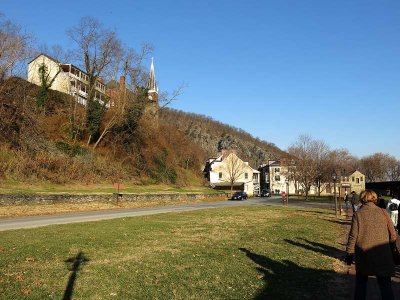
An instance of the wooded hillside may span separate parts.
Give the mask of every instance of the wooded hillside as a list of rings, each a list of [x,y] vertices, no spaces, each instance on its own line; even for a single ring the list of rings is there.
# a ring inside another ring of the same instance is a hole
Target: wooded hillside
[[[285,153],[272,143],[258,139],[243,130],[231,126],[212,119],[213,118],[207,116],[184,112],[167,108],[162,111],[160,115],[161,119],[166,123],[175,125],[179,131],[184,132],[186,136],[190,137],[192,141],[202,148],[209,157],[215,157],[220,150],[233,148],[237,149],[239,156],[244,160],[249,162],[251,167],[258,168],[260,163],[265,162],[269,159],[278,159]]]
[[[47,98],[45,109],[38,109],[35,101],[41,88],[20,78],[11,77],[1,84],[0,95],[0,178],[27,181],[47,181],[57,183],[97,183],[114,181],[118,179],[141,184],[162,182],[182,186],[203,183],[202,167],[208,157],[217,155],[218,149],[236,147],[245,160],[249,161],[254,168],[261,159],[277,156],[282,152],[272,144],[253,138],[250,134],[213,120],[209,117],[168,109],[160,110],[159,127],[149,126],[147,119],[138,116],[134,123],[134,128],[125,128],[128,124],[125,118],[120,119],[108,134],[104,137],[96,148],[86,143],[87,139],[84,132],[79,130],[79,124],[85,121],[85,107],[76,104],[76,99],[68,95],[50,90]],[[101,127],[101,131],[113,115],[113,110],[107,110]]]

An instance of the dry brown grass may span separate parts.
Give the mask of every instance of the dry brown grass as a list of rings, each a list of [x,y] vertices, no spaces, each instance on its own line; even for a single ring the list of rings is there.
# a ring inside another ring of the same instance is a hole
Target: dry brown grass
[[[182,204],[221,201],[222,197],[217,197],[215,198],[190,200],[175,200],[165,201],[165,200],[141,202],[119,202],[118,205],[114,202],[69,203],[65,202],[52,204],[17,205],[4,206],[0,206],[0,218],[8,218],[26,216],[47,215],[74,212],[78,212],[102,210],[118,209],[125,208],[140,208],[161,206]]]

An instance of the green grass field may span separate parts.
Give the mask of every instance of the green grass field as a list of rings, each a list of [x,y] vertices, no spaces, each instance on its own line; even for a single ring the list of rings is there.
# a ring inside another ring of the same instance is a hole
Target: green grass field
[[[338,243],[342,229],[340,223],[327,210],[262,207],[237,207],[129,218],[78,224],[52,226],[35,229],[0,232],[0,299],[326,299],[328,291],[331,295],[330,299],[347,299],[348,295],[336,283],[344,278],[334,270],[340,265],[337,258],[343,254]]]

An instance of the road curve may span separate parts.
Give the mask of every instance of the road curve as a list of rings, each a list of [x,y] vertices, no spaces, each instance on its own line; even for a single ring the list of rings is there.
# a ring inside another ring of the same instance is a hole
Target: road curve
[[[118,218],[150,215],[164,213],[216,208],[240,206],[281,206],[282,202],[278,196],[267,198],[260,197],[258,198],[251,198],[245,201],[226,201],[186,204],[147,208],[133,208],[106,210],[84,212],[68,213],[49,215],[37,216],[21,217],[5,219],[0,219],[0,231],[39,227],[58,224],[64,224],[86,222],[104,220]],[[288,206],[331,208],[332,204],[322,204],[298,202],[290,202]]]

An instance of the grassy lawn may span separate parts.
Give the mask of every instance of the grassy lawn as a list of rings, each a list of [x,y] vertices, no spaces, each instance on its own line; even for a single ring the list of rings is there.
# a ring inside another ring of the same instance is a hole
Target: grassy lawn
[[[0,299],[77,299],[326,299],[328,294],[330,299],[349,299],[343,287],[333,290],[340,285],[331,282],[343,279],[337,272],[341,266],[337,259],[342,253],[337,243],[341,233],[341,226],[327,210],[272,207],[235,207],[120,219],[88,223],[52,226],[35,229],[0,232]]]

